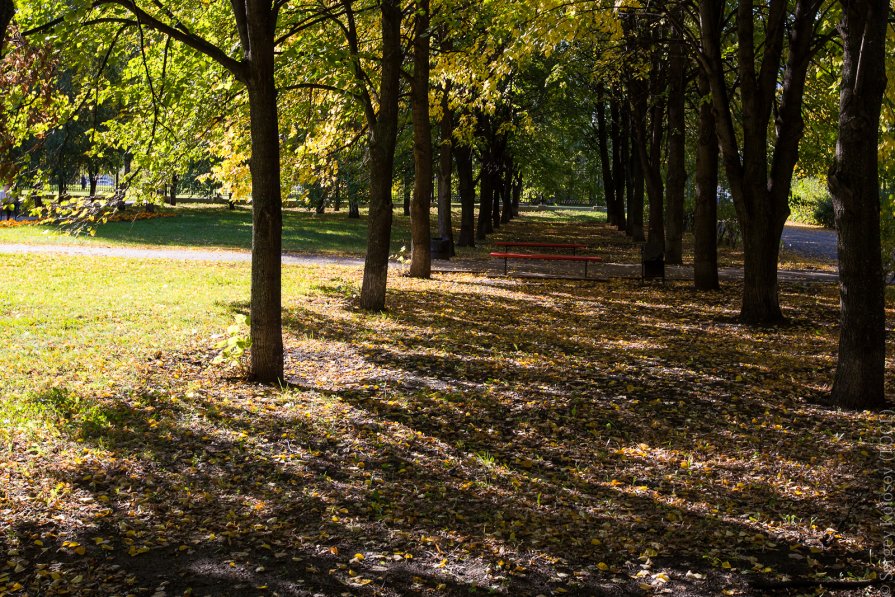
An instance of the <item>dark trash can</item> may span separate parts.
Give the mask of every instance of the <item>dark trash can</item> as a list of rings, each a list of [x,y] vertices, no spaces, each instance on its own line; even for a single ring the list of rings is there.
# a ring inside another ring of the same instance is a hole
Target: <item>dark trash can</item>
[[[450,239],[438,238],[432,238],[430,245],[431,256],[433,260],[450,260],[454,253],[454,249],[452,241]]]

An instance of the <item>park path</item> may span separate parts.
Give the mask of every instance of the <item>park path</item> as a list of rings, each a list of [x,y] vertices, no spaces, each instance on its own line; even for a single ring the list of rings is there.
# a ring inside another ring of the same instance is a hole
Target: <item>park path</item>
[[[251,253],[247,251],[137,248],[63,245],[0,244],[0,254],[66,255],[88,257],[113,257],[135,259],[155,259],[218,262],[251,262]],[[468,272],[489,275],[503,275],[503,262],[498,260],[464,259],[455,259],[450,261],[435,261],[432,268],[436,272]],[[288,265],[363,267],[364,258],[289,253],[284,253],[282,262]],[[560,267],[527,261],[523,266],[510,269],[510,274],[519,277],[566,277],[581,278],[580,264],[565,264],[570,267]],[[596,279],[619,278],[640,278],[640,264],[616,263],[592,264],[589,269],[590,277]],[[837,274],[829,272],[780,270],[779,278],[784,281],[832,283],[838,280]],[[693,268],[686,266],[667,266],[666,272],[669,279],[684,280],[693,278]],[[722,279],[735,280],[742,278],[742,268],[720,268],[719,275]]]
[[[838,262],[837,234],[835,230],[810,227],[787,225],[784,230],[782,238],[783,245],[787,248],[802,255]]]

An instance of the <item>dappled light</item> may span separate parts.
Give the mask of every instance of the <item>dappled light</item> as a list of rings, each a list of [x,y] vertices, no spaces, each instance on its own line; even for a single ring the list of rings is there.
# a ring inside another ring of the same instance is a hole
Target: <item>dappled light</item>
[[[488,280],[467,274],[442,274],[430,282],[393,278],[389,312],[373,316],[356,310],[357,274],[350,269],[310,270],[289,268],[284,279],[291,293],[285,312],[287,386],[278,389],[252,385],[211,364],[213,341],[202,330],[188,341],[194,348],[151,353],[139,349],[128,367],[95,388],[96,376],[49,379],[23,403],[54,432],[52,441],[29,445],[27,428],[5,437],[5,549],[14,565],[7,573],[23,586],[98,592],[157,590],[219,593],[223,582],[235,592],[350,592],[386,586],[397,592],[467,592],[476,588],[509,592],[715,591],[748,589],[786,577],[864,578],[873,571],[871,551],[880,541],[874,499],[880,466],[873,439],[882,431],[880,415],[842,412],[823,406],[835,349],[836,291],[828,285],[788,285],[782,290],[793,320],[781,329],[749,329],[733,321],[738,291],[732,286],[703,302],[683,283],[642,287],[636,281]],[[230,284],[221,278],[223,295],[215,292],[220,321],[246,305],[223,299]],[[28,344],[16,327],[3,326],[7,342]],[[179,264],[169,268],[170,285],[192,269]],[[79,302],[64,309],[77,322],[87,306]],[[53,365],[26,359],[30,370]],[[92,362],[85,354],[73,370]]]

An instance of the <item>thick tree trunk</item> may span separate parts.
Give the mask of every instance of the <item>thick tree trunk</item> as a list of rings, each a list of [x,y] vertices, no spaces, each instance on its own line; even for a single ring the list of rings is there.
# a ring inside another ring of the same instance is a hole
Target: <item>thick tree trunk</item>
[[[416,0],[414,32],[414,74],[411,86],[415,176],[413,200],[411,206],[411,224],[412,246],[409,274],[411,277],[427,279],[431,277],[431,227],[430,216],[433,187],[433,153],[431,125],[429,111],[429,62],[430,46],[429,23],[429,0]]]
[[[630,185],[628,207],[628,227],[630,236],[634,242],[645,242],[644,223],[644,180],[643,171],[636,140],[632,136],[629,157],[629,173]],[[629,131],[632,131],[633,127],[630,121],[630,110],[628,114]]]
[[[252,205],[253,217],[250,325],[251,349],[250,375],[255,380],[266,383],[282,381],[284,374],[281,302],[281,283],[282,221],[279,136],[276,92],[273,63],[273,45],[271,39],[268,46],[258,41],[253,42],[252,56],[255,73],[248,84],[251,130],[251,151]]]
[[[719,290],[717,247],[717,192],[719,173],[719,151],[714,116],[710,102],[703,101],[700,105],[695,174],[696,197],[695,202],[694,241],[694,287],[699,290]],[[703,78],[700,85],[700,92],[703,96],[708,94],[707,83]]]
[[[475,247],[475,189],[472,152],[468,146],[458,145],[454,150],[457,167],[459,189],[461,205],[461,225],[457,245],[464,247]]]
[[[451,206],[452,196],[453,152],[453,125],[449,102],[449,88],[446,84],[442,94],[442,116],[440,124],[440,131],[441,141],[439,155],[438,180],[438,220],[437,224],[438,236],[449,243],[451,256],[454,254],[454,243]]]
[[[169,202],[171,206],[176,206],[177,202],[178,191],[179,185],[179,179],[178,175],[174,174],[171,178],[169,198]]]
[[[745,323],[752,325],[776,325],[784,320],[778,299],[777,269],[779,257],[780,240],[785,219],[771,215],[770,219],[756,216],[741,222],[743,235],[744,253],[744,292],[740,318]]]
[[[811,0],[797,0],[793,11],[783,0],[772,1],[762,22],[761,51],[757,53],[754,11],[752,3],[739,3],[736,14],[737,94],[741,104],[735,117],[731,99],[734,93],[728,86],[722,49],[724,11],[723,3],[701,0],[699,10],[703,65],[709,80],[719,142],[725,170],[742,230],[744,243],[744,283],[741,319],[748,324],[766,325],[779,323],[783,319],[777,291],[777,263],[780,239],[789,211],[788,201],[793,171],[798,159],[798,146],[803,133],[802,106],[807,72],[813,52],[818,13],[822,3]],[[772,118],[776,137],[770,144],[768,136]],[[774,147],[769,161],[768,147]]]
[[[668,101],[668,147],[666,181],[665,243],[667,264],[681,265],[683,261],[683,249],[684,205],[686,188],[685,133],[686,123],[685,90],[686,76],[685,72],[686,62],[683,40],[680,33],[675,33],[670,46]],[[678,8],[674,10],[679,23],[682,19],[682,10]]]
[[[402,60],[401,31],[401,8],[399,0],[381,0],[382,46],[383,55],[379,96],[379,110],[372,127],[370,142],[370,202],[368,224],[368,243],[360,301],[361,308],[368,311],[381,311],[385,308],[393,206],[392,194],[394,155],[397,137],[400,90],[400,75]]]
[[[604,196],[607,212],[607,219],[609,224],[614,224],[615,213],[613,207],[615,199],[615,184],[613,178],[613,173],[612,162],[610,157],[608,140],[609,135],[605,111],[605,104],[601,87],[598,94],[597,111],[597,130]]]
[[[880,190],[878,174],[878,148],[881,105],[886,86],[885,49],[888,0],[854,0],[845,4],[840,29],[844,50],[840,96],[839,132],[834,163],[829,172],[828,186],[832,196],[838,233],[841,318],[838,361],[831,397],[833,403],[844,408],[855,409],[882,408],[885,404],[885,287],[880,244]]]
[[[520,206],[523,188],[523,181],[521,175],[517,173],[513,181],[513,188],[512,211],[514,217],[519,217],[520,211]]]
[[[613,172],[612,177],[614,184],[614,199],[612,208],[614,215],[611,221],[620,231],[626,230],[625,204],[625,173],[626,167],[624,161],[620,102],[614,99],[611,103],[611,114],[612,160]]]

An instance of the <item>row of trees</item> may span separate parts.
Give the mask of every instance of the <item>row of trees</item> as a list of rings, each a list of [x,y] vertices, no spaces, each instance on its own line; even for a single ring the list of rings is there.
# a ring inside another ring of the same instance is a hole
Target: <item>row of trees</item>
[[[252,197],[253,227],[251,375],[271,382],[283,378],[280,263],[283,187],[340,183],[363,162],[368,182],[369,234],[360,306],[375,311],[385,307],[396,152],[402,129],[412,136],[413,171],[411,275],[427,277],[431,270],[430,197],[438,196],[438,237],[454,241],[449,202],[455,173],[463,209],[456,244],[471,245],[515,215],[525,181],[542,190],[562,186],[604,193],[610,223],[679,264],[691,181],[697,289],[718,288],[716,229],[719,186],[730,193],[744,238],[745,274],[741,316],[745,323],[767,325],[782,321],[777,284],[778,253],[807,107],[832,112],[829,63],[842,65],[837,153],[811,151],[812,168],[827,161],[840,232],[843,328],[834,398],[848,407],[878,404],[883,400],[884,330],[883,278],[880,259],[877,142],[885,74],[886,0],[816,0],[621,2],[599,0],[484,3],[459,0],[240,0],[203,2],[115,0],[21,1],[15,18],[11,0],[0,0],[0,9],[22,56],[52,55],[38,71],[53,79],[61,63],[69,77],[87,79],[61,102],[45,91],[44,112],[69,125],[81,109],[114,104],[116,118],[88,128],[93,141],[134,156],[135,173],[170,172],[188,162],[211,158],[220,178],[251,181],[234,191]],[[20,87],[36,89],[37,81],[21,81]],[[813,144],[819,133],[809,126]]]

